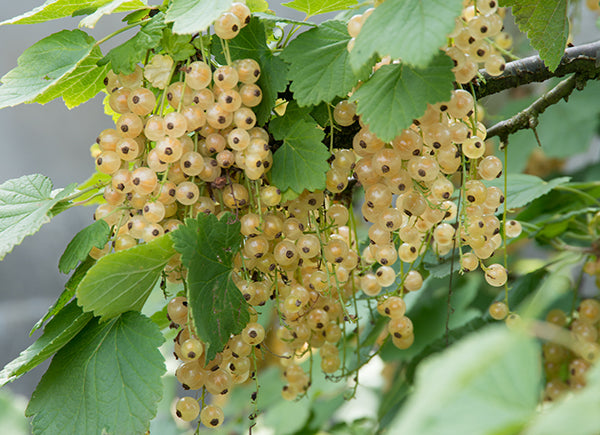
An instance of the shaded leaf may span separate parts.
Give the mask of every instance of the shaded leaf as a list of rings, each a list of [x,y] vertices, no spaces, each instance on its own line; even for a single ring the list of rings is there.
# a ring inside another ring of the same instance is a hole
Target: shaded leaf
[[[108,241],[110,234],[110,227],[105,221],[101,219],[78,232],[69,243],[59,261],[59,270],[63,273],[67,273],[76,268],[79,262],[85,260],[93,247],[100,249],[104,247]]]
[[[567,0],[500,0],[500,7],[512,7],[512,11],[519,29],[527,35],[533,48],[539,51],[540,56],[550,71],[554,71],[560,62],[566,48],[569,26],[567,12],[568,4]]]
[[[294,97],[301,106],[315,105],[323,101],[329,102],[337,96],[345,97],[357,83],[359,79],[366,80],[371,70],[371,65],[367,64],[358,75],[354,74],[349,63],[349,54],[347,50],[347,44],[350,39],[346,29],[346,24],[340,21],[328,21],[315,28],[303,33],[293,40],[284,50],[281,55],[284,60],[290,64],[289,77]]]
[[[226,213],[219,221],[215,215],[199,214],[196,219],[186,219],[185,225],[181,225],[171,233],[175,249],[182,254],[181,260],[188,270],[188,304],[189,314],[198,335],[207,346],[206,353],[206,361],[212,360],[216,354],[222,350],[232,334],[237,334],[245,327],[249,320],[248,305],[232,278],[233,258],[241,247],[240,221],[228,222],[234,217]]]
[[[109,3],[97,8],[94,12],[87,17],[82,19],[79,23],[80,27],[94,28],[98,21],[102,16],[114,13],[130,11],[145,8],[147,5],[146,1],[140,0],[113,0]]]
[[[111,64],[112,70],[116,73],[131,74],[135,69],[136,64],[143,60],[147,51],[158,46],[162,37],[162,31],[166,26],[163,13],[158,13],[148,22],[143,25],[138,33],[124,43],[110,50],[106,56],[97,63],[100,65]]]
[[[261,88],[263,95],[262,102],[253,109],[257,117],[257,125],[261,125],[268,121],[271,115],[271,111],[275,104],[279,93],[285,90],[288,82],[287,78],[288,66],[279,56],[275,56],[267,45],[267,40],[265,24],[256,18],[252,18],[249,24],[241,30],[239,34],[233,40],[229,41],[229,49],[232,59],[239,59],[250,58],[255,60],[260,64],[261,72],[257,85]],[[220,63],[226,63],[218,37],[213,38],[212,48]]]
[[[52,20],[71,16],[77,11],[86,8],[95,9],[110,2],[112,0],[47,0],[41,5],[31,10],[16,17],[11,18],[0,23],[0,25],[11,24],[31,24],[40,23]]]
[[[190,34],[205,31],[222,13],[227,11],[234,0],[173,0],[166,12],[166,22],[173,22],[173,32],[180,34]]]
[[[1,80],[3,84],[0,88],[0,108],[14,106],[18,104],[31,102],[55,85],[59,85],[63,79],[69,79],[70,75],[87,57],[93,50],[95,41],[92,37],[79,30],[63,30],[40,40],[24,51],[18,59],[18,66],[3,76]]]
[[[506,199],[504,203],[509,209],[522,207],[528,204],[532,201],[546,194],[556,187],[567,183],[571,179],[568,177],[559,177],[547,182],[537,176],[526,174],[509,174],[507,182],[508,192],[505,192]],[[494,186],[504,190],[504,180],[503,177],[490,181],[484,183],[487,187]],[[504,205],[498,208],[497,213],[502,213]]]
[[[328,159],[330,155],[328,150],[322,142],[324,135],[323,131],[319,129],[316,123],[300,119],[291,125],[279,124],[280,118],[271,121],[271,133],[276,139],[283,140],[283,145],[273,154],[273,168],[271,172],[272,182],[282,191],[289,189],[301,194],[305,188],[311,191],[325,188],[326,174],[329,169]]]
[[[65,288],[55,303],[49,308],[47,312],[34,326],[30,332],[30,336],[37,330],[51,317],[55,315],[62,310],[62,309],[73,297],[79,284],[89,269],[95,264],[95,260],[88,256],[77,268],[65,285]]]
[[[164,341],[162,334],[151,320],[137,312],[128,312],[109,322],[101,323],[94,319],[73,339],[56,354],[33,394],[25,414],[32,418],[33,434],[58,434],[143,433],[148,429],[151,419],[155,416],[162,393],[161,377],[165,371],[164,360],[158,348]]]
[[[382,57],[388,55],[394,58],[400,58],[403,63],[420,67],[426,67],[439,51],[439,47],[446,43],[447,34],[453,30],[455,25],[455,18],[460,15],[463,5],[463,0],[387,0],[373,11],[362,27],[350,56],[350,60],[354,69],[358,71],[376,52]]]
[[[97,62],[102,58],[102,54],[99,48],[95,47],[92,51],[75,69],[36,98],[35,102],[45,104],[59,97],[63,99],[67,108],[71,109],[91,99],[104,89],[104,85],[103,81],[109,69],[108,65],[98,67]]]
[[[282,5],[305,13],[309,17],[316,15],[332,12],[348,8],[357,4],[357,0],[295,0],[287,3],[282,3]]]
[[[541,375],[540,348],[532,339],[513,334],[503,326],[496,326],[474,333],[442,353],[423,362],[418,369],[415,390],[410,400],[390,425],[390,433],[407,433],[425,435],[434,435],[464,433],[516,433],[528,420],[535,410],[538,402]]]
[[[58,193],[52,191],[52,183],[49,178],[39,174],[34,174],[7,181],[0,185],[0,261],[7,253],[11,252],[14,246],[20,244],[25,237],[38,231],[42,225],[50,221],[51,217],[50,209],[64,197],[72,192],[75,186],[63,190]]]
[[[84,311],[91,311],[102,320],[106,320],[131,310],[141,310],[149,294],[158,280],[164,267],[175,253],[169,235],[164,235],[144,244],[138,245],[132,248],[107,255],[99,259],[83,278],[77,289],[78,304],[83,307]]]
[[[78,334],[93,317],[92,313],[84,313],[74,300],[72,302],[59,311],[52,320],[45,326],[43,334],[30,346],[21,353],[19,357],[7,364],[0,372],[0,387],[15,380],[47,359],[64,346],[74,337]]]
[[[381,68],[352,95],[351,100],[357,102],[357,113],[362,115],[364,123],[368,125],[371,131],[384,141],[391,141],[404,129],[409,127],[414,119],[418,118],[424,114],[428,103],[432,104],[450,99],[453,84],[452,61],[445,54],[439,53],[426,68],[418,69],[405,65],[400,64],[386,65]]]

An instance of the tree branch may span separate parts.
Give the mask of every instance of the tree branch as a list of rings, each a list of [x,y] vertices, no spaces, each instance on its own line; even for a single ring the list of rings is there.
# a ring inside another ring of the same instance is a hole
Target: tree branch
[[[512,88],[536,82],[542,82],[554,77],[563,77],[572,73],[577,73],[582,80],[597,79],[600,75],[600,41],[597,41],[567,49],[558,67],[552,72],[547,68],[538,55],[507,63],[504,74],[494,77],[482,71],[483,79],[474,82],[474,93],[478,99]]]
[[[562,99],[567,99],[572,92],[576,88],[580,90],[585,86],[586,80],[580,81],[578,74],[575,74],[562,81],[556,86],[544,94],[525,109],[512,117],[496,124],[488,129],[486,139],[493,137],[498,136],[500,140],[502,149],[508,141],[508,135],[512,134],[523,129],[530,129],[535,130],[538,124],[538,116],[546,110],[550,106],[557,103]]]

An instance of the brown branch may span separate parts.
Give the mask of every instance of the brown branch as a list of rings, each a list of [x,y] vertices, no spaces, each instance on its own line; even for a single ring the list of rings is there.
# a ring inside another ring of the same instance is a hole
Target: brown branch
[[[585,86],[586,80],[579,80],[578,74],[574,74],[562,81],[549,91],[536,100],[527,108],[510,118],[500,122],[494,125],[487,130],[487,139],[498,136],[501,143],[501,149],[507,143],[509,135],[523,129],[530,129],[535,130],[538,124],[538,116],[545,111],[548,107],[557,103],[563,99],[568,99],[568,97],[576,88],[580,90]]]
[[[533,56],[507,63],[503,74],[495,77],[481,71],[482,78],[474,83],[474,93],[478,99],[512,88],[536,82],[542,82],[554,77],[562,77],[576,72],[582,80],[596,79],[600,77],[600,40],[586,44],[568,48],[556,70],[552,72],[547,68],[539,56]]]

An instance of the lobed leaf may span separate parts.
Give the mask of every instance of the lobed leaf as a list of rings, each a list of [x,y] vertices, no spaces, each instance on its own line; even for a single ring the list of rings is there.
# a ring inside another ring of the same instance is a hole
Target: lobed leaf
[[[175,249],[181,253],[181,260],[188,270],[187,282],[188,286],[187,293],[189,314],[198,335],[206,345],[206,361],[211,360],[222,350],[232,334],[237,334],[245,327],[249,320],[248,304],[232,279],[233,259],[241,246],[240,221],[228,222],[234,217],[228,213],[219,220],[213,215],[199,214],[196,219],[186,219],[185,225],[181,225],[171,233]]]
[[[291,124],[285,117],[274,119],[270,125],[270,132],[276,139],[283,140],[283,144],[275,152],[273,156],[273,167],[271,171],[272,183],[282,191],[290,189],[297,193],[302,193],[305,189],[312,191],[325,188],[326,174],[329,169],[328,160],[330,153],[322,142],[324,134],[315,122],[300,118],[293,120]]]
[[[267,40],[265,24],[256,18],[252,18],[249,24],[243,28],[237,36],[229,42],[229,49],[232,59],[239,59],[250,58],[256,60],[261,66],[261,75],[256,84],[261,88],[263,95],[262,101],[257,107],[253,108],[257,117],[257,125],[262,125],[269,120],[273,108],[278,97],[278,93],[284,91],[288,83],[287,75],[288,71],[288,66],[279,56],[275,56],[267,44]],[[217,58],[221,63],[225,63],[222,46],[218,39],[214,37],[212,47]]]
[[[102,58],[102,54],[99,48],[95,47],[87,57],[83,61],[79,63],[75,69],[42,93],[34,101],[40,104],[45,104],[61,96],[67,108],[71,109],[93,98],[104,89],[104,81],[110,65],[98,66],[97,62]]]
[[[120,12],[133,11],[147,7],[147,2],[144,0],[113,0],[108,3],[99,7],[91,14],[80,21],[79,26],[81,27],[94,28],[97,23],[102,16]]]
[[[70,186],[57,193],[52,191],[52,183],[49,178],[39,174],[35,174],[6,181],[0,185],[0,261],[4,258],[6,254],[12,251],[13,247],[21,243],[26,236],[31,235],[38,231],[42,225],[50,221],[52,207],[73,191],[75,186]]]
[[[16,17],[11,18],[0,23],[0,25],[11,24],[34,24],[71,16],[77,11],[83,9],[96,9],[111,2],[111,0],[47,0],[41,5],[31,10]]]
[[[597,411],[600,407],[600,365],[596,364],[586,373],[587,384],[583,389],[577,390],[570,394],[565,394],[563,398],[547,407],[533,418],[523,435],[561,435],[567,433],[571,435],[593,435],[600,432],[600,420],[597,416]]]
[[[25,414],[32,419],[33,433],[49,435],[120,433],[126,434],[143,433],[149,428],[150,421],[156,414],[158,403],[162,395],[161,377],[165,372],[164,359],[157,347],[165,341],[158,328],[151,320],[137,312],[127,312],[109,322],[99,323],[98,319],[91,320],[83,330],[56,354],[33,394]]]
[[[173,32],[180,34],[191,34],[207,30],[211,25],[222,13],[227,11],[234,0],[173,0],[166,12],[166,22],[173,22]]]
[[[347,44],[350,39],[346,29],[346,24],[340,21],[328,21],[300,35],[287,46],[282,53],[282,58],[290,64],[289,77],[294,97],[300,106],[315,105],[323,101],[329,102],[338,96],[345,97],[359,81],[367,78],[371,70],[371,65],[367,64],[358,75],[354,74],[349,62],[349,54],[347,50]]]
[[[533,48],[539,51],[540,56],[550,71],[554,71],[559,64],[565,50],[569,31],[568,4],[568,0],[500,0],[500,7],[512,7],[512,11],[519,29],[527,35]]]
[[[357,0],[295,0],[287,3],[282,3],[282,5],[305,13],[309,17],[316,15],[332,12],[348,8],[357,5]]]
[[[18,66],[7,73],[0,80],[3,84],[0,88],[0,108],[31,102],[35,100],[54,86],[60,85],[61,81],[72,79],[71,74],[92,52],[95,42],[93,38],[80,30],[63,30],[40,40],[24,51],[18,59]],[[70,96],[67,98],[77,98]]]
[[[30,336],[37,330],[50,318],[60,312],[67,303],[72,299],[75,294],[79,284],[86,274],[89,269],[95,264],[95,260],[88,256],[76,269],[65,285],[65,288],[56,301],[47,311],[47,313],[40,319],[36,323],[30,332]]]
[[[415,389],[411,398],[390,425],[389,433],[407,433],[424,435],[466,433],[490,434],[495,433],[517,433],[535,411],[538,401],[541,376],[540,349],[534,340],[514,334],[502,326],[486,328],[470,335],[439,355],[433,356],[421,364],[417,370]]]
[[[454,29],[456,17],[460,15],[462,8],[463,0],[387,0],[373,11],[362,27],[350,56],[352,67],[356,70],[364,66],[367,61],[376,53],[383,57],[388,55],[395,59],[400,59],[403,63],[419,67],[426,67],[431,60],[435,58],[441,46],[445,44],[447,35]]]
[[[7,364],[0,372],[0,387],[15,380],[41,363],[63,347],[74,337],[78,334],[93,317],[92,313],[84,313],[74,300],[57,313],[55,317],[45,326],[44,331],[40,338],[20,354],[19,357]]]
[[[131,310],[140,311],[151,291],[158,280],[163,269],[170,259],[175,254],[169,235],[164,235],[149,242],[126,250],[113,253],[100,258],[89,270],[79,285],[76,292],[78,303],[86,312],[91,311],[103,321],[114,317]]]
[[[108,241],[111,231],[110,227],[105,221],[101,219],[78,232],[69,243],[59,261],[58,268],[63,273],[67,273],[76,268],[79,262],[86,259],[91,249],[95,247],[100,249],[104,247]]]
[[[498,209],[497,213],[502,213],[504,205],[507,205],[509,209],[518,208],[525,206],[534,200],[546,194],[556,187],[568,183],[571,177],[559,177],[547,182],[537,176],[526,174],[509,174],[507,182],[507,192],[505,192],[506,199],[503,205]],[[484,184],[489,187],[495,186],[504,190],[504,178],[502,177],[491,181],[486,181]]]
[[[145,56],[147,51],[158,46],[161,40],[163,30],[166,26],[163,13],[158,13],[148,22],[143,25],[138,33],[124,43],[110,50],[106,56],[97,63],[100,65],[104,65],[110,62],[112,68],[115,73],[120,73],[129,74],[133,72],[136,66]]]
[[[385,65],[375,72],[371,78],[367,81],[352,95],[351,100],[357,102],[357,113],[362,115],[364,123],[368,125],[371,131],[384,141],[391,141],[404,129],[409,127],[414,119],[423,115],[428,104],[449,100],[453,86],[454,76],[451,70],[452,62],[445,54],[439,53],[426,68],[420,69],[401,64]]]

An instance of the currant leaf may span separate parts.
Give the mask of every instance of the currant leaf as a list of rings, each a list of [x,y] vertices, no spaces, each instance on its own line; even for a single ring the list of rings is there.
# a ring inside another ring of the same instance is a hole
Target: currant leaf
[[[102,16],[122,12],[133,11],[147,7],[146,1],[138,0],[113,0],[99,7],[91,14],[80,21],[79,27],[94,28],[97,23]]]
[[[536,176],[527,174],[510,174],[507,181],[507,192],[505,192],[506,199],[503,205],[500,206],[496,213],[503,213],[505,203],[509,209],[522,207],[528,204],[534,200],[548,193],[557,186],[563,185],[569,182],[570,177],[559,177],[549,181],[546,181]],[[504,180],[502,176],[501,178],[484,182],[485,186],[494,186],[504,190]]]
[[[75,69],[53,85],[36,98],[35,102],[45,104],[61,96],[67,108],[71,109],[91,99],[104,89],[104,84],[103,82],[110,65],[98,66],[97,62],[102,58],[102,54],[99,48],[95,47],[91,52]]]
[[[15,380],[35,367],[47,359],[64,346],[74,337],[78,334],[93,317],[92,313],[84,313],[74,300],[56,314],[45,327],[42,335],[30,346],[26,349],[14,360],[5,366],[0,373],[0,387]]]
[[[191,34],[205,31],[222,13],[227,11],[234,0],[173,0],[170,5],[166,13],[166,22],[173,22],[173,32],[180,34]]]
[[[185,225],[181,225],[171,233],[175,249],[180,252],[182,262],[188,269],[187,281],[188,285],[188,307],[193,325],[199,337],[206,345],[206,361],[212,360],[218,352],[222,351],[231,334],[237,334],[245,327],[249,320],[248,304],[232,279],[233,259],[241,246],[240,222],[227,213],[220,220],[214,215],[206,215],[201,213],[194,219],[186,219]]]
[[[330,153],[322,142],[324,134],[315,122],[300,118],[293,122],[289,122],[285,117],[274,119],[270,125],[272,135],[279,140],[283,140],[281,147],[274,152],[273,159],[273,168],[271,172],[272,181],[282,192],[291,189],[297,193],[302,193],[305,189],[312,191],[325,188],[326,182],[326,174],[329,169],[328,160]]]
[[[290,64],[289,77],[294,97],[300,106],[315,105],[323,101],[329,102],[337,96],[346,96],[359,81],[367,78],[372,66],[368,64],[356,76],[350,66],[347,45],[350,38],[347,32],[345,23],[338,21],[328,21],[300,35],[287,46],[282,53],[282,58]]]
[[[104,65],[110,63],[113,71],[116,73],[130,74],[135,70],[135,66],[145,57],[147,51],[158,46],[162,37],[162,32],[166,25],[164,21],[165,17],[163,13],[158,13],[148,22],[143,25],[138,33],[124,43],[110,50],[106,56],[98,62],[98,65]]]
[[[262,102],[253,109],[256,114],[258,125],[264,124],[270,118],[272,109],[277,99],[278,93],[285,90],[288,82],[287,76],[288,66],[279,56],[275,56],[267,45],[267,40],[265,24],[256,18],[252,18],[249,24],[243,28],[233,40],[229,41],[229,50],[233,59],[239,59],[250,58],[255,60],[260,64],[261,72],[257,85],[261,88],[263,95]],[[214,53],[221,63],[225,63],[222,46],[217,37],[215,36],[211,45]]]
[[[437,55],[440,46],[445,45],[446,35],[452,31],[455,25],[455,18],[460,14],[463,4],[463,0],[387,0],[374,10],[362,27],[350,56],[351,64],[356,71],[360,68],[376,53],[383,57],[388,55],[394,58],[400,58],[403,63],[419,67],[424,67]]]
[[[408,128],[415,119],[423,115],[428,104],[449,100],[453,86],[454,76],[451,70],[452,62],[445,54],[439,53],[426,68],[414,68],[408,65],[401,64],[385,65],[375,72],[371,78],[366,82],[352,95],[351,100],[357,102],[357,113],[362,115],[364,123],[368,125],[371,131],[384,141],[391,141],[404,129]]]
[[[357,4],[357,0],[296,0],[286,3],[282,3],[282,5],[305,13],[309,17],[330,12],[333,12],[351,7]]]
[[[390,425],[389,433],[418,433],[424,435],[446,433],[511,433],[523,425],[535,412],[538,401],[541,377],[541,365],[539,361],[540,346],[532,339],[512,333],[502,326],[486,328],[472,334],[438,355],[431,357],[417,368],[415,389],[411,399]],[[457,420],[456,415],[462,415]]]
[[[539,51],[540,56],[550,71],[554,71],[559,64],[566,47],[569,30],[569,25],[567,12],[568,8],[568,0],[500,0],[500,6],[511,7],[518,26],[521,31],[527,34],[533,48]]]
[[[80,30],[63,30],[40,40],[24,51],[18,60],[18,66],[10,71],[0,80],[3,84],[0,88],[0,108],[31,102],[64,79],[68,79],[71,73],[93,52],[95,39]]]
[[[49,222],[52,216],[51,209],[60,201],[74,190],[75,184],[57,193],[52,191],[52,183],[49,178],[39,174],[36,174],[9,180],[0,185],[0,261],[7,253],[11,252],[14,246],[20,244],[24,238],[37,232],[43,224]]]
[[[69,243],[59,261],[59,270],[63,273],[67,273],[76,268],[79,262],[85,260],[93,247],[102,249],[108,241],[111,231],[110,227],[105,221],[101,219],[78,232]]]
[[[72,299],[76,292],[78,285],[84,277],[89,269],[95,264],[95,260],[88,256],[76,269],[66,283],[65,288],[56,301],[47,311],[47,313],[40,319],[36,323],[30,332],[30,336],[37,330],[42,327],[47,320],[62,310],[65,305]]]
[[[32,418],[33,434],[130,433],[143,433],[148,430],[151,419],[156,415],[158,403],[162,395],[161,377],[165,372],[164,359],[157,347],[165,341],[158,328],[151,320],[137,312],[128,312],[108,322],[99,323],[98,319],[92,319],[83,330],[56,354],[33,394],[25,414]]]
[[[158,280],[163,269],[175,252],[169,235],[164,235],[144,244],[138,245],[132,248],[105,256],[96,262],[87,273],[77,288],[77,296],[78,304],[86,311],[92,311],[104,321],[130,310],[140,310]]]
[[[13,24],[31,24],[40,23],[52,20],[71,16],[77,11],[86,8],[90,8],[93,10],[110,2],[112,0],[47,0],[42,5],[35,8],[16,17],[11,18],[0,23],[0,25]]]

